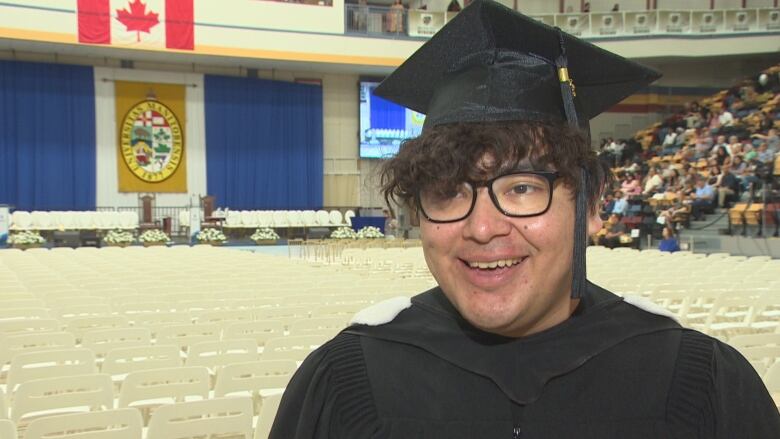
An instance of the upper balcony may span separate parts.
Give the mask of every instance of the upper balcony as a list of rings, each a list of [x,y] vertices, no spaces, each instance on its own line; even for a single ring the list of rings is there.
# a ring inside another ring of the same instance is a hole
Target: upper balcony
[[[0,2],[0,50],[33,51],[62,55],[101,57],[168,63],[196,63],[200,64],[375,74],[384,74],[401,63],[457,13],[453,12],[351,4],[345,4],[344,0],[303,0],[292,2],[234,0],[192,0],[192,21],[176,23],[190,28],[194,43],[187,49],[170,49],[164,44],[166,19],[162,15],[149,32],[130,32],[122,26],[116,9],[106,9],[103,21],[111,26],[111,41],[88,45],[80,37],[80,24],[84,15],[79,9],[77,0],[18,0],[14,2]],[[778,53],[780,46],[780,7],[698,10],[693,9],[578,13],[549,13],[529,14],[534,18],[590,41],[606,49],[630,58],[685,57]],[[144,4],[150,11],[161,14],[161,0],[144,0]],[[126,4],[124,0],[111,0],[112,5]],[[515,3],[529,5],[532,0],[523,0]]]

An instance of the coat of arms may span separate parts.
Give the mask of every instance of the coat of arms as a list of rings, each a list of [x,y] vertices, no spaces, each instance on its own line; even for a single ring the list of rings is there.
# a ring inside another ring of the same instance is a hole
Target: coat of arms
[[[123,159],[133,174],[142,180],[152,183],[160,182],[170,177],[177,169],[181,162],[183,154],[183,132],[179,122],[175,115],[168,107],[154,99],[148,99],[133,106],[123,120],[120,135],[120,146]]]

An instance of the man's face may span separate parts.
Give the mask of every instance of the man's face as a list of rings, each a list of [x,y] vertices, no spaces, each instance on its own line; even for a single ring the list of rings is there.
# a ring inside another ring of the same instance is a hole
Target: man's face
[[[447,297],[465,319],[481,330],[507,336],[519,337],[543,330],[565,320],[570,315],[571,267],[575,214],[573,193],[560,183],[555,186],[549,210],[544,215],[522,218],[507,217],[497,210],[484,187],[477,189],[476,205],[468,217],[458,222],[439,224],[421,218],[421,234],[424,252],[428,266]],[[589,234],[600,230],[601,221],[595,213],[589,220]],[[490,266],[496,268],[479,268],[479,265]]]

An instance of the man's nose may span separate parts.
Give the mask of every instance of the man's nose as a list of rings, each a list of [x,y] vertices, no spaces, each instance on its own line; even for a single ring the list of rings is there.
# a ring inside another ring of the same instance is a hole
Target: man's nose
[[[473,240],[482,243],[486,243],[496,237],[509,234],[511,230],[511,224],[508,217],[498,210],[497,206],[493,202],[488,192],[487,188],[482,187],[477,190],[476,202],[470,215],[466,218],[464,228],[464,238]]]

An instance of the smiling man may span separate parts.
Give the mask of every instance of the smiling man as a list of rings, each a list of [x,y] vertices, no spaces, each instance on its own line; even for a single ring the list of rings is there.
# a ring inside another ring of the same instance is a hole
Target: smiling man
[[[611,178],[588,145],[587,121],[659,76],[654,72],[489,1],[476,1],[453,19],[379,86],[375,94],[427,115],[422,135],[405,143],[397,156],[386,163],[382,175],[384,194],[418,212],[425,259],[439,287],[414,297],[393,299],[357,313],[352,325],[305,360],[285,391],[270,437],[274,439],[340,438],[344,439],[643,438],[780,438],[780,417],[763,384],[747,361],[726,344],[681,326],[652,307],[632,304],[585,280],[585,248],[587,236],[599,230],[598,199]]]

